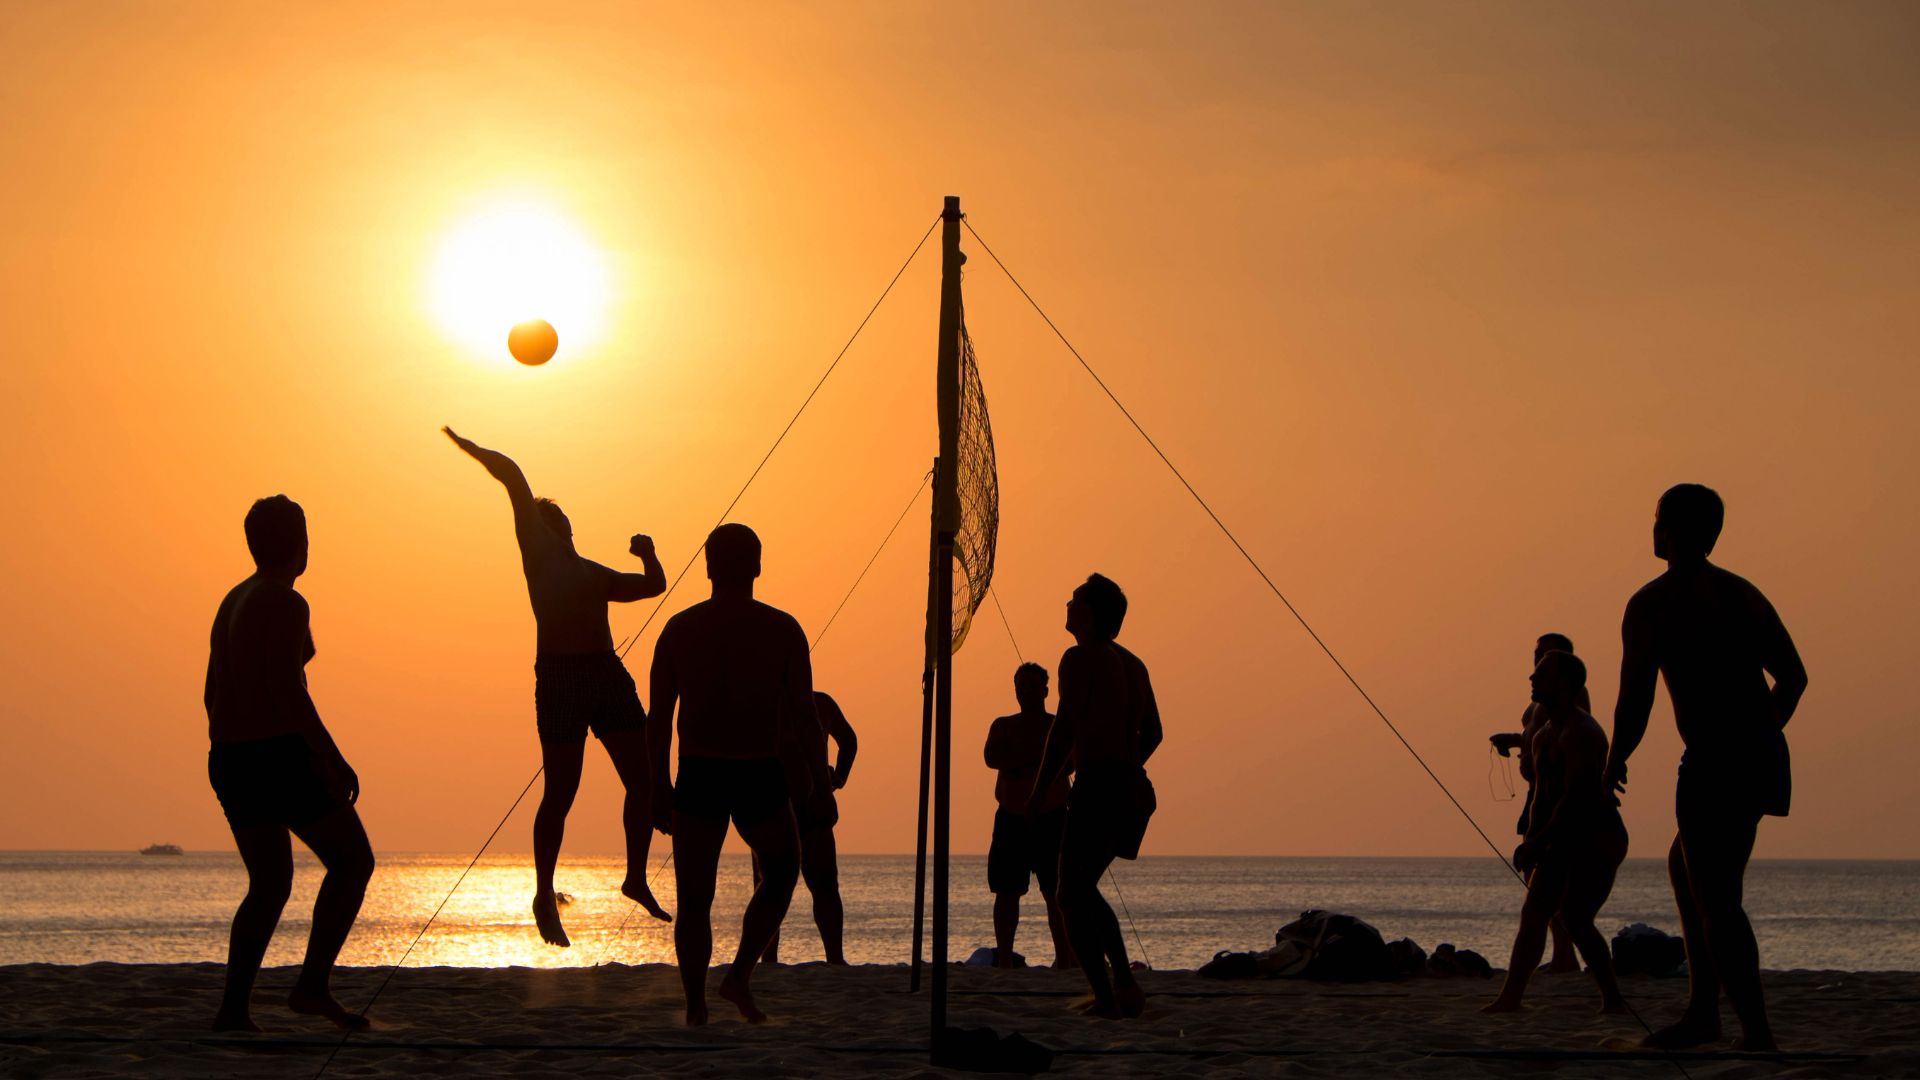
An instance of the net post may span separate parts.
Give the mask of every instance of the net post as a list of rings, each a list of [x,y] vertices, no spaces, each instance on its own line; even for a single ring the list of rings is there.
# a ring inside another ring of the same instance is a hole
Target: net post
[[[933,721],[934,677],[938,636],[937,605],[934,589],[936,579],[934,559],[938,549],[937,514],[930,514],[928,593],[923,651],[921,736],[916,844],[915,889],[909,992],[917,992],[921,986],[924,941],[928,830]],[[935,458],[932,468],[937,491],[941,469],[940,460]]]
[[[953,551],[960,520],[958,492],[961,306],[960,275],[964,258],[959,247],[961,216],[959,196],[946,196],[942,214],[942,265],[937,352],[936,400],[941,462],[948,464],[936,476],[934,507],[934,595],[936,610],[932,815],[933,835],[932,954],[929,1051],[931,1060],[940,1058],[947,1026],[949,860],[951,778]]]

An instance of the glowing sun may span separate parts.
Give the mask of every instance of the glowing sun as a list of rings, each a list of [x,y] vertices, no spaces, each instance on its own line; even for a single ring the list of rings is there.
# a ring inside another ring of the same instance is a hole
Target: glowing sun
[[[603,332],[609,291],[605,257],[571,220],[543,206],[528,202],[503,202],[482,207],[457,224],[442,241],[430,275],[430,301],[435,318],[449,335],[489,354],[505,356],[509,333],[518,323],[541,319],[551,324],[569,348],[596,342]]]

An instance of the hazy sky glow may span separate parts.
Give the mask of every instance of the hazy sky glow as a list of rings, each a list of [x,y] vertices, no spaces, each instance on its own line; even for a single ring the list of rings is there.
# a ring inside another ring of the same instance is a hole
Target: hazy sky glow
[[[470,850],[537,765],[531,703],[533,630],[502,492],[437,432],[443,422],[511,454],[571,515],[584,553],[621,566],[628,533],[650,531],[676,571],[950,193],[1492,834],[1504,843],[1518,805],[1491,800],[1485,735],[1518,719],[1533,636],[1560,629],[1590,662],[1596,710],[1611,715],[1623,601],[1661,568],[1649,551],[1654,497],[1680,479],[1716,485],[1730,506],[1718,560],[1765,588],[1797,637],[1812,683],[1794,727],[1796,813],[1762,829],[1761,856],[1914,856],[1914,670],[1920,314],[1920,16],[1911,5],[984,5],[958,20],[942,5],[659,7],[93,5],[18,3],[1,7],[0,306],[8,343],[0,437],[15,483],[0,540],[0,848],[230,844],[205,776],[200,688],[212,611],[249,567],[239,521],[253,497],[286,491],[311,518],[315,699],[364,781],[363,816],[382,850]],[[1124,584],[1134,607],[1122,639],[1153,666],[1167,727],[1151,853],[1460,854],[1485,850],[979,250],[965,293],[1000,448],[1003,520],[997,588],[1024,653],[1053,666],[1067,591],[1096,568]],[[762,596],[818,629],[931,461],[937,261],[928,247],[734,515],[766,539]],[[863,739],[839,834],[843,851],[911,850],[925,529],[904,526],[814,657]],[[544,275],[561,352],[534,370],[437,315],[434,266],[460,223],[503,198],[529,200],[576,227],[607,297],[597,326],[587,290]],[[990,612],[957,660],[955,849],[985,850],[992,795],[979,747],[991,717],[1012,708],[1013,649]],[[1634,856],[1665,850],[1677,747],[1663,693],[1628,796]],[[566,840],[573,851],[618,850],[618,783],[596,746]],[[640,627],[644,603],[616,612],[616,637]],[[525,817],[501,841],[527,848]],[[655,632],[629,658],[644,672]]]

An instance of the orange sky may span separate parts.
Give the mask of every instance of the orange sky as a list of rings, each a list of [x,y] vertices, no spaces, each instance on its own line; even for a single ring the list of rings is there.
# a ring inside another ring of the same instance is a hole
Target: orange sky
[[[305,504],[312,526],[313,694],[364,781],[363,814],[379,849],[470,850],[534,770],[530,619],[502,493],[436,432],[442,422],[518,456],[537,489],[567,506],[586,554],[621,564],[628,533],[648,530],[677,570],[949,193],[1501,842],[1518,807],[1490,799],[1485,736],[1518,718],[1533,635],[1564,630],[1592,665],[1596,710],[1611,715],[1621,605],[1659,566],[1648,550],[1653,498],[1675,480],[1713,483],[1730,504],[1719,560],[1765,588],[1795,633],[1813,682],[1794,726],[1796,813],[1762,830],[1762,856],[1920,856],[1914,833],[1915,490],[1920,198],[1920,18],[1910,6],[1057,5],[606,7],[119,5],[1,7],[0,298],[7,348],[0,439],[15,484],[0,541],[0,848],[230,844],[205,776],[200,684],[214,605],[249,568],[239,521],[252,498],[282,490]],[[1122,639],[1152,665],[1167,725],[1150,853],[1465,854],[1485,850],[979,251],[966,288],[1001,457],[1000,593],[1023,651],[1053,664],[1066,592],[1094,568],[1127,586],[1134,610]],[[818,629],[931,459],[937,261],[928,248],[737,511],[767,542],[762,596]],[[604,339],[530,371],[453,340],[429,315],[428,272],[442,238],[475,206],[504,192],[544,201],[606,253],[614,290]],[[910,851],[925,532],[912,518],[815,655],[817,673],[864,736],[840,831],[843,851]],[[990,611],[957,662],[956,850],[985,850],[993,779],[978,760],[987,721],[1011,707],[1012,650]],[[1677,745],[1663,696],[1626,805],[1636,856],[1665,850]],[[568,833],[569,851],[617,851],[617,782],[596,747]],[[617,635],[639,627],[646,604],[616,612]],[[527,848],[525,816],[501,843]]]

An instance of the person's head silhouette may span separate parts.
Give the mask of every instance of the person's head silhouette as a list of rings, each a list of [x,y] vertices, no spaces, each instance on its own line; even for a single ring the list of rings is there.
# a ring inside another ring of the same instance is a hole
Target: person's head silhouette
[[[1049,690],[1050,676],[1046,669],[1037,663],[1026,662],[1019,665],[1013,677],[1016,699],[1024,711],[1038,711],[1044,709]]]
[[[1704,560],[1713,550],[1724,522],[1724,503],[1713,489],[1700,484],[1684,483],[1669,488],[1659,499],[1654,528],[1654,555],[1670,562],[1690,562]]]
[[[284,493],[256,500],[245,517],[244,528],[248,547],[258,569],[263,572],[297,577],[306,571],[308,558],[308,537],[304,510]]]
[[[1575,703],[1586,684],[1587,672],[1584,662],[1569,652],[1550,650],[1543,655],[1531,677],[1534,700],[1550,705],[1563,705]]]
[[[535,507],[544,523],[556,534],[570,543],[574,537],[570,520],[558,504],[551,499],[542,497],[534,500]]]
[[[1548,632],[1539,636],[1533,654],[1533,662],[1537,666],[1545,655],[1551,651],[1559,651],[1571,654],[1575,652],[1573,644],[1568,636],[1555,632]]]
[[[1068,604],[1066,629],[1080,641],[1110,641],[1117,638],[1127,611],[1127,600],[1119,585],[1101,574],[1093,573],[1082,585],[1075,589]]]
[[[709,535],[705,548],[708,577],[716,587],[736,588],[750,585],[761,573],[761,542],[752,529],[741,523],[728,523],[716,527]]]

